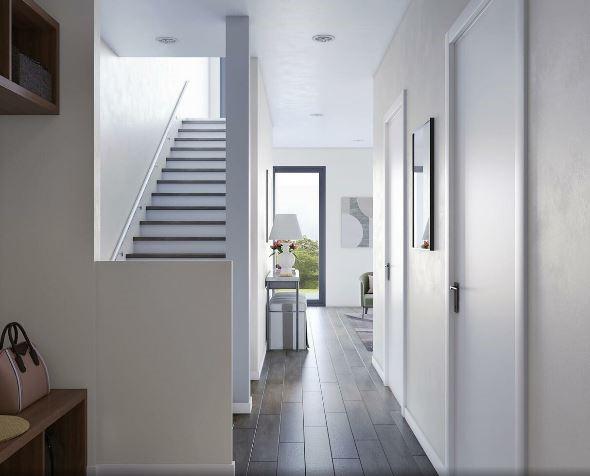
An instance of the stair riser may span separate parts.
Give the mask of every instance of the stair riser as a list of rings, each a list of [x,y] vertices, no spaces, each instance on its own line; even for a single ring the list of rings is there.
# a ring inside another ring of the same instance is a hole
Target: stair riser
[[[162,180],[226,180],[226,172],[162,172]]]
[[[226,227],[223,225],[141,225],[140,230],[141,236],[201,236],[205,237],[216,236],[225,236],[226,232]]]
[[[190,132],[180,131],[178,133],[178,138],[197,138],[201,139],[206,138],[208,139],[213,138],[221,138],[225,139],[226,135],[225,131],[214,132],[206,131],[208,132],[202,131],[195,131],[191,130]],[[188,127],[185,129],[196,129],[193,127]]]
[[[226,214],[225,210],[149,210],[146,212],[147,220],[179,220],[202,221],[226,221]]]
[[[212,196],[214,197],[206,196],[152,196],[152,205],[159,206],[226,206],[226,196]]]
[[[226,184],[157,184],[157,192],[171,192],[184,193],[199,192],[203,192],[226,193]]]
[[[184,169],[189,168],[226,169],[226,161],[182,161],[166,160],[166,168],[180,168]]]
[[[153,242],[134,242],[134,252],[137,253],[225,253],[226,249],[226,245],[224,241],[203,241],[199,242],[195,241],[155,241]]]
[[[182,121],[182,128],[197,129],[226,129],[226,125],[225,122],[217,123],[210,123],[200,122],[194,123],[190,121]]]
[[[226,158],[226,150],[214,151],[190,150],[171,150],[169,157],[175,157],[198,158]]]
[[[183,147],[206,148],[226,148],[226,140],[221,141],[215,140],[203,140],[195,141],[191,140],[175,139],[174,147]]]

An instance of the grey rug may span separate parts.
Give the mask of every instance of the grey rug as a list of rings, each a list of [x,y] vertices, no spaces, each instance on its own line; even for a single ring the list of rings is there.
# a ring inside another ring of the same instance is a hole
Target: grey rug
[[[367,350],[371,352],[373,351],[373,314],[368,314],[364,315],[364,318],[361,318],[361,313],[349,312],[351,313],[344,313],[351,323],[353,328],[357,334],[359,338]]]

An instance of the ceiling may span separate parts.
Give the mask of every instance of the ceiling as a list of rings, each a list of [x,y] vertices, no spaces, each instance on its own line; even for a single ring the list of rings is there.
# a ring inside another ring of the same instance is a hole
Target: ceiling
[[[102,38],[121,56],[225,56],[225,15],[249,15],[251,20],[251,55],[259,57],[273,121],[275,147],[372,147],[372,77],[408,5],[410,0],[102,0]],[[312,41],[313,34],[330,33],[337,38],[331,43],[323,44]],[[163,45],[155,41],[156,36],[173,36],[180,39],[175,45]],[[311,114],[324,114],[313,118]]]

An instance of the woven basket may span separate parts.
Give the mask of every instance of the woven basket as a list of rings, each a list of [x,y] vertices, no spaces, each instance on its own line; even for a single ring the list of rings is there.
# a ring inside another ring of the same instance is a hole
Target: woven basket
[[[52,75],[37,61],[20,52],[17,48],[13,47],[12,56],[12,76],[13,81],[30,91],[49,101],[52,101]]]
[[[26,432],[30,427],[30,425],[28,421],[22,418],[14,416],[8,416],[0,415],[0,442],[1,442],[15,438]]]

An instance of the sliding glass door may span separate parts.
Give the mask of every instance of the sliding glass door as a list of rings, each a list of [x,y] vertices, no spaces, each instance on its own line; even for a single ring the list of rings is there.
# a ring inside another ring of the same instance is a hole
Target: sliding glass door
[[[325,167],[276,166],[274,170],[274,214],[296,214],[304,237],[297,242],[298,248],[295,253],[296,259],[295,267],[300,271],[300,285],[308,300],[308,305],[317,306],[325,306]]]

